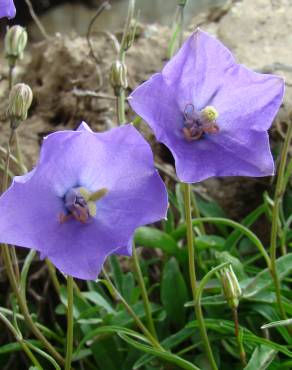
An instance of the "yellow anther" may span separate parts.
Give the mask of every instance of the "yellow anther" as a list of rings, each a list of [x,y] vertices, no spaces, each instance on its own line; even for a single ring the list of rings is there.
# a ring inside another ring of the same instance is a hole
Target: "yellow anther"
[[[101,189],[96,191],[90,194],[89,198],[87,199],[90,201],[97,201],[104,197],[108,192],[108,189],[107,188],[103,188]]]
[[[210,122],[214,122],[218,118],[219,114],[215,107],[211,106],[206,106],[201,112],[202,117],[205,121]]]

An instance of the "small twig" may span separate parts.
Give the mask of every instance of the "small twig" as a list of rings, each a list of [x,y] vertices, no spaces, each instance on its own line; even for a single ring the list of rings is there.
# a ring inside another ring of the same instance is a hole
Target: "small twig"
[[[30,0],[25,0],[25,2],[27,5],[31,16],[34,21],[39,29],[41,33],[46,40],[49,40],[50,37],[49,36],[41,22],[39,18],[35,12],[31,2]]]
[[[97,64],[99,64],[99,60],[96,56],[94,52],[93,47],[91,40],[91,31],[94,24],[96,20],[99,16],[105,9],[108,10],[112,7],[108,1],[104,1],[97,10],[96,14],[94,16],[90,22],[88,27],[86,37],[89,49],[90,49],[90,56],[94,59]]]
[[[269,73],[274,72],[279,70],[284,71],[292,72],[292,65],[287,65],[279,62],[275,62],[275,63],[268,65],[266,65],[258,69],[257,71],[264,73]]]
[[[115,96],[103,93],[96,93],[95,91],[89,90],[82,90],[74,87],[72,91],[72,94],[77,97],[84,97],[84,98],[88,97],[101,99],[114,100],[114,101],[116,100]]]

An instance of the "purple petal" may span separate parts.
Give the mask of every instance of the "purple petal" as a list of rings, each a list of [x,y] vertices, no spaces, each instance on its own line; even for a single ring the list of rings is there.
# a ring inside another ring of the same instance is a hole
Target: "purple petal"
[[[167,204],[167,194],[164,184],[154,168],[152,152],[149,145],[130,124],[101,134],[95,134],[88,130],[59,132],[48,136],[45,140],[41,152],[40,160],[35,170],[28,175],[16,178],[13,184],[0,199],[0,242],[38,249],[43,256],[47,256],[64,273],[83,279],[95,279],[107,255],[119,250],[129,252],[123,248],[129,243],[135,229],[143,224],[157,221],[166,216]],[[69,189],[77,186],[83,186],[92,191],[106,187],[109,193],[97,203],[97,215],[87,224],[81,224],[73,219],[61,224],[58,218],[59,214],[64,211],[63,197]]]
[[[129,98],[129,102],[133,109],[149,124],[158,140],[162,142],[169,147],[176,161],[177,174],[181,181],[196,182],[214,176],[265,176],[273,174],[274,168],[266,131],[270,126],[281,104],[284,91],[284,84],[282,79],[276,76],[256,73],[241,65],[236,64],[230,51],[217,40],[200,30],[192,34],[172,60],[166,64],[161,73],[155,75],[136,89]],[[185,141],[182,131],[184,124],[184,110],[187,104],[193,104],[198,112],[208,105],[214,106],[220,115],[217,121],[219,128],[219,134],[206,135],[200,140],[189,142]]]
[[[15,8],[13,0],[0,0],[0,18],[6,17],[10,19],[15,17],[16,13],[16,8]]]

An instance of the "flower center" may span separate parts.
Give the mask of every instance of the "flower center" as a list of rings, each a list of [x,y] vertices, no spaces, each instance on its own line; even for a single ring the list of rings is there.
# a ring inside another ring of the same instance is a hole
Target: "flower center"
[[[96,215],[96,202],[100,199],[104,197],[108,192],[107,188],[103,188],[94,192],[89,192],[86,188],[82,187],[74,187],[67,192],[64,197],[64,204],[66,209],[66,213],[60,213],[60,222],[63,223],[67,221],[73,217],[73,218],[81,223],[86,223],[88,220]]]
[[[185,106],[184,113],[184,126],[182,131],[184,136],[187,141],[194,141],[200,139],[205,134],[216,134],[219,130],[216,120],[218,118],[219,114],[215,107],[211,106],[207,106],[200,111],[196,110],[193,104],[189,103]]]

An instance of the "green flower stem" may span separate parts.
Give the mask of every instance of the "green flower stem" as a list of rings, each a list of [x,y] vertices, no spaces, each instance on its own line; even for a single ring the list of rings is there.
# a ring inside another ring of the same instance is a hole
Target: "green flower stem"
[[[6,245],[2,245],[3,258],[5,265],[10,284],[17,299],[19,306],[24,318],[26,324],[30,329],[37,339],[38,339],[42,342],[44,346],[48,351],[60,364],[64,364],[64,359],[56,350],[40,331],[33,320],[29,312],[26,301],[21,293],[19,289],[19,285],[15,277],[14,271],[11,259],[9,252],[9,247]]]
[[[279,309],[281,316],[283,320],[287,319],[286,313],[283,304],[281,294],[281,288],[280,281],[278,276],[276,264],[277,254],[277,240],[279,221],[279,213],[283,195],[285,188],[285,171],[289,149],[289,147],[292,135],[292,118],[289,123],[282,151],[278,175],[276,185],[274,201],[274,206],[272,212],[272,224],[270,246],[270,252],[271,262],[270,269],[272,277],[274,281],[277,305]]]
[[[118,121],[118,125],[124,124],[126,123],[125,108],[125,90],[122,88],[120,88],[120,90],[117,96],[117,111]]]
[[[21,346],[23,350],[31,361],[34,366],[41,370],[43,369],[37,359],[31,351],[27,345],[23,340],[23,338],[21,334],[11,323],[1,312],[0,315],[0,319],[6,326],[10,331],[17,341]]]
[[[181,47],[183,43],[184,27],[184,12],[187,1],[187,0],[185,1],[179,1],[179,6],[178,4],[179,10],[179,43],[179,47]]]
[[[193,192],[191,192],[191,201],[193,209],[193,212],[194,218],[198,218],[199,219],[201,217],[197,202],[195,193]],[[202,222],[198,224],[199,229],[202,235],[205,235],[206,233],[205,228],[203,223]]]
[[[246,366],[247,363],[245,349],[244,351],[243,343],[239,330],[239,326],[238,313],[237,308],[234,307],[232,310],[234,325],[234,330],[236,339],[238,346],[240,359],[243,366]]]
[[[189,184],[183,184],[184,192],[185,215],[186,219],[187,233],[187,245],[188,249],[189,269],[190,280],[194,303],[195,315],[198,322],[199,327],[201,336],[210,365],[213,370],[218,370],[213,354],[209,341],[201,307],[200,302],[197,298],[197,286],[195,266],[195,258],[193,236],[193,231],[191,209],[191,192]]]
[[[19,167],[23,173],[27,172],[26,170],[25,172],[25,167],[23,161],[22,153],[20,148],[19,137],[17,130],[16,129],[14,134],[15,136],[15,141],[16,157],[18,161]]]
[[[197,225],[201,222],[205,223],[209,223],[220,224],[232,227],[239,231],[247,237],[258,249],[264,258],[266,262],[268,268],[270,268],[271,263],[270,258],[265,248],[257,236],[250,230],[246,227],[234,221],[227,219],[219,217],[203,217],[205,218],[196,219],[192,220],[192,225]],[[186,225],[182,225],[170,234],[174,237],[177,240],[184,236],[186,231]]]
[[[137,281],[140,288],[145,311],[146,317],[147,326],[152,335],[157,339],[157,335],[154,324],[151,311],[151,308],[146,288],[142,273],[139,262],[136,249],[134,242],[133,243],[133,254],[132,259]]]
[[[48,269],[49,274],[53,284],[55,290],[58,295],[60,296],[60,289],[61,287],[56,273],[56,269],[54,265],[46,258],[45,261],[46,264]]]
[[[13,84],[13,73],[15,66],[15,64],[11,63],[13,64],[9,63],[8,81],[9,85],[9,92],[12,88]]]
[[[105,280],[107,283],[109,290],[109,291],[114,299],[116,299],[122,303],[130,316],[131,316],[136,324],[152,345],[153,347],[158,349],[162,351],[166,351],[165,350],[160,344],[157,340],[146,327],[131,307],[115,287],[111,281],[108,275],[104,269],[102,270]]]
[[[65,366],[65,370],[70,370],[71,368],[72,357],[73,351],[73,323],[74,325],[73,318],[73,292],[74,282],[72,277],[68,275],[67,280],[67,340],[66,353]]]

